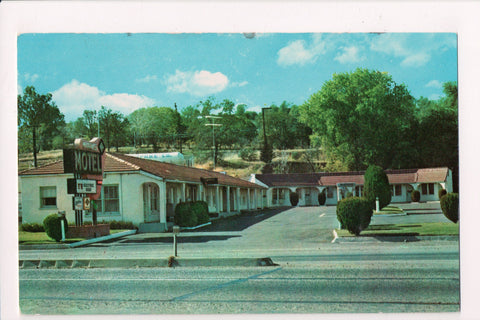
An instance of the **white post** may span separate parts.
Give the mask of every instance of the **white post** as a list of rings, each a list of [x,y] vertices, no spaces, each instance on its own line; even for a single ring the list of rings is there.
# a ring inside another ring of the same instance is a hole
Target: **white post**
[[[379,212],[380,210],[379,199],[380,198],[376,197],[376,212]]]

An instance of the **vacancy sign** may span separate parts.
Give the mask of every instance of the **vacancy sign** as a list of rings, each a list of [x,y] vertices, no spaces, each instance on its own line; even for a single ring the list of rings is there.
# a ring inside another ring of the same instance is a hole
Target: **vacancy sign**
[[[97,192],[96,185],[96,180],[89,180],[81,179],[77,179],[76,182],[76,192],[80,194],[94,194]]]

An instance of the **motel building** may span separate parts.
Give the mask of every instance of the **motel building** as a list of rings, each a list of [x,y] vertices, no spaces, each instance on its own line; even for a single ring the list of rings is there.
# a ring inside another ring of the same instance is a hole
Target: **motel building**
[[[295,192],[299,195],[299,206],[312,206],[319,205],[318,198],[319,193],[326,192],[326,205],[335,205],[350,193],[356,196],[362,196],[364,183],[364,171],[353,172],[290,174],[252,174],[249,181],[269,189],[266,194],[266,206],[270,207],[281,206],[290,206],[290,193]],[[392,203],[402,203],[411,202],[411,194],[413,190],[420,190],[420,202],[439,201],[438,194],[439,190],[444,189],[448,192],[452,192],[452,171],[445,167],[443,168],[411,169],[395,170],[386,170],[392,193]]]
[[[207,201],[210,212],[215,212],[222,216],[228,216],[244,210],[264,209],[267,190],[264,186],[218,172],[200,169],[126,155],[106,153],[103,168],[103,180],[100,200],[97,200],[97,221],[121,221],[130,222],[139,227],[139,232],[164,232],[174,225],[174,210],[177,203],[199,200]],[[23,223],[42,223],[47,215],[65,210],[68,222],[75,222],[75,211],[73,207],[73,195],[67,193],[67,179],[73,178],[73,173],[64,173],[64,161],[60,161],[43,166],[19,172],[19,184]],[[83,221],[92,221],[92,212],[84,210]]]

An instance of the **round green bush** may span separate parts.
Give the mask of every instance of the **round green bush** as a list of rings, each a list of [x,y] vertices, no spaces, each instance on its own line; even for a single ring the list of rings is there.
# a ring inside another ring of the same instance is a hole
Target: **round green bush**
[[[197,216],[191,209],[190,203],[187,203],[183,202],[185,203],[180,203],[176,205],[175,210],[174,221],[176,225],[183,227],[192,227],[196,226],[198,221]]]
[[[207,223],[210,219],[210,217],[208,213],[208,205],[206,202],[202,201],[198,201],[191,203],[191,210],[194,212],[197,217],[197,223],[198,225]]]
[[[370,201],[366,198],[354,197],[350,197],[342,200],[337,204],[337,218],[341,225],[343,229],[347,229],[349,232],[358,236],[359,234],[369,226],[373,212]]]
[[[441,199],[445,194],[446,196],[447,192],[446,190],[442,188],[442,190],[441,188],[438,192],[438,198]]]
[[[43,226],[45,231],[48,236],[58,242],[62,239],[61,224],[61,220],[65,221],[64,225],[65,229],[65,233],[67,232],[68,228],[68,223],[66,219],[67,218],[61,217],[57,214],[55,213],[47,216],[43,221]]]
[[[318,194],[318,199],[319,205],[324,205],[326,202],[326,196],[325,192],[322,192]]]
[[[297,193],[296,192],[292,192],[291,194],[290,192],[290,202],[292,206],[297,206],[299,201],[299,197]]]
[[[411,194],[411,198],[413,202],[419,202],[420,200],[420,191],[418,190],[413,190]]]
[[[455,223],[457,223],[459,218],[459,197],[458,193],[449,193],[441,198],[440,202],[443,213],[448,219]]]
[[[376,205],[376,199],[378,196],[379,200],[380,209],[388,205],[391,201],[392,194],[391,193],[391,189],[387,175],[381,167],[374,165],[370,165],[367,169],[364,175],[364,194],[365,198],[369,200],[372,210]]]

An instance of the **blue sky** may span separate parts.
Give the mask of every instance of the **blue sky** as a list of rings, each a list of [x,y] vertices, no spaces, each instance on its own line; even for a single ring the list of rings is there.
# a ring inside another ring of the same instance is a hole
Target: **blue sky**
[[[235,34],[40,34],[23,34],[18,37],[18,86],[19,94],[26,85],[33,85],[39,93],[50,92],[68,122],[74,120],[86,109],[98,110],[102,105],[126,115],[138,108],[150,106],[172,106],[176,103],[180,109],[212,96],[218,101],[229,99],[238,104],[246,104],[247,108],[258,112],[260,108],[285,101],[295,104],[302,104],[327,81],[331,79],[334,73],[350,72],[359,67],[389,72],[396,83],[404,83],[416,99],[422,96],[435,100],[442,96],[442,82],[457,81],[457,35],[452,33],[330,33],[326,34],[274,33],[247,35],[239,33]]]

